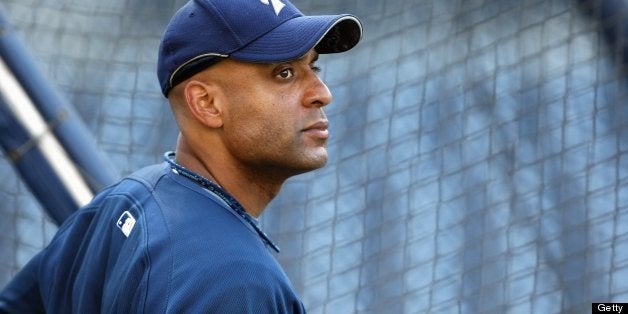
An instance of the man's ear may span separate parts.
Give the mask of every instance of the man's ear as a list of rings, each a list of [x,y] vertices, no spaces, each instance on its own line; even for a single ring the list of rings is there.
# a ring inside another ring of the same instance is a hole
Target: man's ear
[[[185,85],[184,90],[185,102],[192,116],[201,123],[212,128],[218,128],[222,126],[222,110],[220,102],[220,89],[216,86],[195,80],[191,80]]]

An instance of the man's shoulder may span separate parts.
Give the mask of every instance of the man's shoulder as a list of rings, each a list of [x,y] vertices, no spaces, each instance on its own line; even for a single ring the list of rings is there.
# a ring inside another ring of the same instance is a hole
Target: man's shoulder
[[[118,193],[130,190],[131,187],[136,186],[139,191],[152,191],[162,178],[166,176],[166,165],[162,163],[147,166],[136,171],[121,179],[117,183],[110,187],[108,193]]]
[[[154,186],[158,182],[166,175],[168,167],[165,163],[160,163],[158,164],[154,164],[140,169],[127,176],[126,180],[133,180],[145,184],[149,186]]]
[[[148,166],[136,171],[99,191],[89,203],[87,204],[79,211],[91,208],[98,208],[104,200],[113,195],[118,195],[125,194],[130,197],[144,195],[152,191],[159,180],[165,175],[164,166],[163,164],[157,164]]]

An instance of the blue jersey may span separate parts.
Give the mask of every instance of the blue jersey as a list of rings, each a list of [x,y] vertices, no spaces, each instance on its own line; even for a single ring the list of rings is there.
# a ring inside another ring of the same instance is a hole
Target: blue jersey
[[[226,204],[223,200],[194,182],[172,171],[169,165],[165,163],[143,169],[98,194],[92,202],[77,212],[62,225],[49,245],[26,265],[0,294],[0,312],[19,313],[39,312],[60,313],[301,313],[305,311],[289,280],[253,227]]]

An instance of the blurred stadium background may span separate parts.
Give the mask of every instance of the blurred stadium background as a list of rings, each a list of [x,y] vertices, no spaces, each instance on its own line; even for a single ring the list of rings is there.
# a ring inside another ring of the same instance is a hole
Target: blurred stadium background
[[[586,0],[294,0],[305,13],[355,13],[365,25],[364,42],[347,54],[321,58],[322,74],[336,98],[328,108],[331,125],[330,162],[324,169],[291,179],[263,216],[263,227],[283,249],[277,256],[311,313],[588,313],[592,302],[628,302],[628,88],[626,80],[628,21],[626,14],[627,0]],[[155,73],[156,53],[160,36],[170,16],[184,2],[163,0],[0,0],[3,15],[12,23],[47,80],[78,113],[93,136],[97,148],[122,176],[149,164],[161,161],[163,151],[173,149],[177,132],[166,103],[160,93]],[[46,204],[35,198],[5,152],[0,154],[0,288],[54,235],[57,226],[45,212]]]

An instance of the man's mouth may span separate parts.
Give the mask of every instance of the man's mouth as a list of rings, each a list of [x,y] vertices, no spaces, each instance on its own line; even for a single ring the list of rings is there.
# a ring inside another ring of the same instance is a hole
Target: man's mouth
[[[321,120],[305,128],[302,132],[321,139],[328,139],[329,137],[329,133],[328,129],[329,123],[325,120]]]

